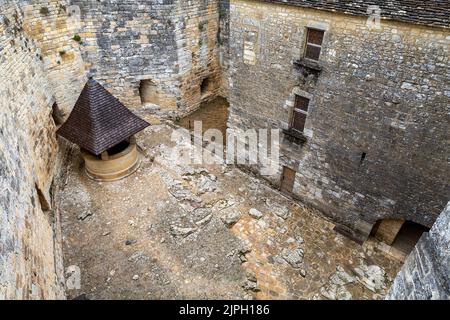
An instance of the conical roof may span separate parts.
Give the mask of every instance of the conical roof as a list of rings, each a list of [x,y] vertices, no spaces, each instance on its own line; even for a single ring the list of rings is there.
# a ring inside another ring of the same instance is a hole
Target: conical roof
[[[116,98],[97,82],[90,78],[80,95],[67,121],[58,129],[57,134],[76,144],[94,154],[98,155],[148,127],[150,124],[135,115]]]

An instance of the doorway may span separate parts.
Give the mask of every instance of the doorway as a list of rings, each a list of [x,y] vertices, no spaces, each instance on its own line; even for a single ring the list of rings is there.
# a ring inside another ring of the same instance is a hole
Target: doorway
[[[294,185],[295,181],[296,173],[297,172],[292,169],[287,167],[283,167],[283,171],[280,190],[284,193],[288,194],[292,194],[293,192]]]
[[[211,80],[208,78],[204,78],[202,82],[200,88],[201,94],[201,98],[203,99],[207,97],[211,94],[212,88]]]
[[[403,225],[398,234],[392,245],[393,247],[406,254],[409,254],[414,248],[419,241],[423,234],[428,232],[431,230],[426,227],[411,221],[406,221]]]
[[[404,257],[408,256],[412,251],[424,233],[428,233],[430,229],[424,226],[411,221],[407,221],[398,219],[385,219],[377,222],[372,231],[372,236],[376,238],[377,240],[386,244]]]
[[[158,105],[160,101],[159,100],[158,86],[152,81],[147,79],[148,80],[142,80],[140,84],[139,91],[141,99],[142,104],[148,104],[146,103],[154,104]]]

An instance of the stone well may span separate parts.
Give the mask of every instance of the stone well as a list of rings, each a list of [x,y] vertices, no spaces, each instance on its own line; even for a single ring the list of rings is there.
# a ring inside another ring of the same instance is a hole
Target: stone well
[[[137,148],[136,140],[133,136],[129,141],[125,141],[115,147],[103,152],[100,156],[96,156],[86,150],[82,150],[82,155],[85,162],[85,170],[89,178],[94,179],[92,180],[107,182],[120,180],[132,174],[139,168],[140,162],[140,155]]]

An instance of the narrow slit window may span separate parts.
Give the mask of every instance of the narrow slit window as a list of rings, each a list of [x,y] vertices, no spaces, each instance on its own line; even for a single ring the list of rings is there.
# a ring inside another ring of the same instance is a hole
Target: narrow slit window
[[[306,48],[305,53],[305,58],[317,61],[319,60],[323,42],[324,36],[324,31],[315,29],[308,29],[307,36]]]
[[[295,97],[295,101],[293,114],[291,127],[295,130],[301,132],[303,132],[305,128],[307,116],[308,116],[309,104],[310,100],[304,97],[296,95]]]
[[[364,162],[367,156],[367,153],[365,152],[363,152],[361,156],[360,164],[361,166]]]

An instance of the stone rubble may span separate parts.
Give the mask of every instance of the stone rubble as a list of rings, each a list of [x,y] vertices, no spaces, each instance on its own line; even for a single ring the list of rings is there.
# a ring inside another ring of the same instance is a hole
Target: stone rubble
[[[154,162],[146,158],[136,174],[127,179],[110,184],[99,184],[89,180],[79,171],[81,167],[75,160],[72,166],[63,204],[63,227],[66,260],[80,267],[84,275],[82,289],[69,293],[71,298],[84,294],[89,298],[200,298],[204,297],[238,299],[293,299],[310,298],[327,299],[368,298],[373,292],[364,285],[374,277],[370,271],[360,267],[364,275],[352,282],[341,273],[328,269],[333,262],[364,261],[365,253],[356,245],[344,241],[342,237],[332,232],[332,225],[305,207],[291,206],[287,200],[260,182],[234,168],[217,166],[202,168],[172,163],[163,155],[170,152],[170,129],[165,125],[157,125],[142,136],[143,152],[159,147]],[[78,206],[78,199],[83,199],[83,203],[96,203],[94,217],[81,222],[77,217],[80,213],[93,210],[86,206]],[[392,263],[373,251],[371,259],[377,259],[383,267]],[[236,188],[236,180],[244,189],[243,193]],[[85,250],[90,246],[95,246],[97,251]],[[263,208],[257,210],[256,203],[263,204]],[[381,298],[384,290],[375,293]]]
[[[239,221],[241,217],[241,213],[238,211],[234,209],[226,209],[222,211],[221,219],[226,226],[230,228],[234,225]]]
[[[298,248],[293,250],[284,249],[281,254],[282,258],[294,268],[296,269],[301,268],[303,262],[303,258],[304,252],[302,249]]]
[[[354,271],[357,275],[358,281],[362,283],[365,287],[374,292],[378,292],[386,288],[386,275],[385,271],[378,266],[374,265],[369,266],[365,265],[361,265],[361,266],[354,269]]]
[[[262,218],[263,216],[263,214],[258,210],[254,208],[252,208],[251,210],[250,208],[249,215],[255,219],[259,219],[258,220]]]

